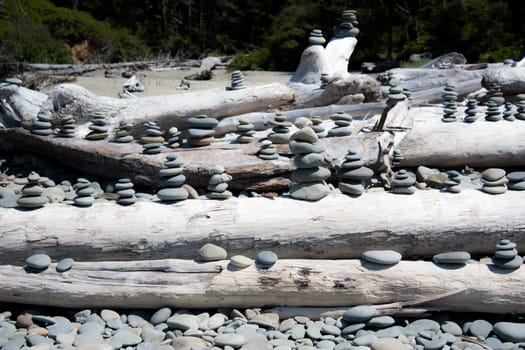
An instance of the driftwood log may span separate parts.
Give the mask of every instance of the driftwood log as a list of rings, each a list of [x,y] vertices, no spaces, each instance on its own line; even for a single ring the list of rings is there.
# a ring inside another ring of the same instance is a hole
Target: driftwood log
[[[317,202],[307,202],[280,197],[274,198],[235,198],[225,201],[203,200],[189,200],[169,205],[152,202],[139,202],[132,206],[122,207],[114,203],[97,202],[89,209],[61,204],[51,204],[37,210],[0,209],[0,263],[19,264],[29,255],[39,252],[46,253],[55,259],[70,257],[80,260],[131,260],[136,259],[195,258],[197,249],[205,243],[212,242],[224,247],[230,255],[241,254],[253,257],[261,250],[272,249],[282,258],[356,258],[369,249],[394,249],[408,258],[429,257],[437,253],[454,250],[465,250],[475,255],[492,255],[499,239],[508,238],[516,242],[520,251],[525,250],[525,224],[523,220],[523,209],[520,205],[525,199],[525,192],[513,191],[495,196],[471,189],[457,194],[444,193],[436,190],[420,191],[411,196],[371,191],[357,198],[334,193]]]
[[[184,260],[164,260],[124,262],[76,262],[70,271],[60,274],[55,271],[55,264],[37,275],[25,271],[23,267],[8,265],[0,266],[0,297],[1,301],[67,307],[126,307],[157,308],[166,306],[189,308],[235,307],[241,308],[265,305],[306,306],[349,306],[363,304],[379,304],[406,301],[450,293],[448,297],[440,298],[424,305],[448,311],[470,311],[494,313],[525,313],[525,294],[521,292],[525,279],[525,268],[512,271],[504,271],[491,265],[479,264],[469,264],[459,268],[449,268],[422,261],[403,261],[393,267],[386,267],[355,260],[286,260],[280,260],[269,269],[258,269],[254,266],[239,270],[230,267],[227,261],[203,263]]]
[[[525,66],[521,66],[513,67],[506,66],[502,68],[488,70],[483,74],[482,84],[486,89],[490,88],[491,84],[495,83],[499,84],[504,95],[511,95],[516,94],[525,93]]]

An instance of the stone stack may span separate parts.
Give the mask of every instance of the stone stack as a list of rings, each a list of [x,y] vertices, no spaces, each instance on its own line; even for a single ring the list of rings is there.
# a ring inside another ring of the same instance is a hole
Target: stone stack
[[[496,168],[490,168],[482,172],[481,176],[482,188],[483,192],[491,194],[502,194],[506,192],[508,180],[506,176],[506,172],[502,169]]]
[[[525,94],[520,94],[516,96],[517,100],[516,104],[517,110],[516,114],[515,115],[516,119],[523,120],[525,120]]]
[[[499,121],[502,119],[501,114],[499,107],[497,103],[491,100],[490,99],[487,103],[487,108],[485,116],[485,120],[487,121],[496,122],[494,121]]]
[[[232,193],[227,190],[228,184],[232,179],[231,175],[225,173],[224,167],[220,166],[215,166],[212,170],[212,175],[210,178],[207,188],[209,192],[207,193],[207,197],[211,199],[227,199],[232,197]]]
[[[515,171],[517,172],[512,172],[507,175],[507,179],[509,180],[508,187],[509,189],[514,190],[525,190],[525,171]]]
[[[59,129],[56,135],[60,137],[71,138],[75,136],[76,127],[76,123],[75,119],[71,114],[67,114],[67,115],[61,117],[59,121]]]
[[[38,208],[43,206],[49,202],[48,197],[43,195],[44,191],[43,187],[39,184],[41,179],[38,173],[32,171],[27,178],[27,184],[24,185],[21,190],[21,196],[17,200],[17,205],[23,208],[31,209]]]
[[[321,75],[320,79],[321,83],[320,88],[322,89],[326,89],[326,88],[330,82],[331,79],[328,73],[321,73]]]
[[[352,116],[343,112],[338,112],[330,116],[330,119],[334,121],[336,126],[328,131],[328,136],[331,137],[348,136],[352,134],[352,128],[351,124],[353,119]]]
[[[404,160],[404,156],[400,150],[396,149],[393,152],[392,160],[392,164],[395,166],[399,165],[402,160]]]
[[[461,191],[461,186],[460,188],[461,182],[461,175],[458,171],[452,170],[451,171],[447,171],[448,176],[448,180],[445,181],[444,184],[447,191],[453,193],[460,193]]]
[[[316,134],[318,138],[323,138],[327,136],[328,135],[328,131],[323,127],[323,119],[319,116],[313,116],[315,117],[311,117],[312,124],[312,128]]]
[[[206,146],[210,144],[213,140],[215,132],[215,128],[218,124],[218,120],[214,118],[208,117],[205,115],[198,115],[198,116],[187,119],[188,135],[188,142],[193,146]]]
[[[272,131],[268,136],[268,139],[272,141],[275,144],[284,144],[288,143],[291,135],[290,126],[291,128],[293,124],[291,122],[287,121],[285,117],[280,113],[276,113],[274,120],[269,120],[269,124],[273,126]]]
[[[330,171],[324,166],[324,157],[320,154],[325,150],[318,142],[318,138],[311,127],[306,127],[297,131],[291,136],[289,145],[292,152],[295,156],[294,163],[298,169],[292,172],[291,178],[295,183],[289,191],[291,198],[312,201],[316,201],[326,196],[331,191],[325,181],[330,175]]]
[[[407,99],[407,96],[403,93],[403,89],[402,89],[396,85],[394,85],[390,87],[388,97],[386,103],[389,108],[393,108],[398,102],[403,101]]]
[[[403,169],[396,172],[392,181],[392,192],[398,194],[414,194],[416,190],[414,186],[416,179],[411,176],[406,170]]]
[[[133,128],[133,124],[128,121],[129,120],[123,119],[119,121],[119,126],[116,128],[113,141],[119,143],[128,143],[134,141],[134,137],[130,134],[131,129]]]
[[[501,106],[505,103],[505,99],[501,90],[501,86],[496,82],[492,82],[489,88],[488,97],[489,95],[489,101],[491,101],[495,102],[497,106]]]
[[[236,140],[240,143],[250,143],[255,141],[255,136],[254,138],[255,133],[254,126],[250,121],[244,118],[239,118],[239,123],[236,127],[238,136]]]
[[[470,123],[474,122],[478,119],[477,114],[477,100],[472,98],[467,100],[467,102],[465,112],[464,122]]]
[[[326,39],[323,36],[322,30],[318,29],[313,29],[310,33],[308,40],[311,45],[322,45],[326,43]]]
[[[168,202],[180,201],[187,199],[189,195],[187,191],[183,186],[185,182],[186,178],[183,174],[183,163],[175,154],[171,154],[165,157],[164,167],[160,170],[158,175],[161,179],[160,185],[162,189],[158,191],[157,196],[161,201]]]
[[[279,154],[277,152],[275,147],[271,141],[267,139],[266,139],[261,142],[263,144],[262,145],[261,149],[257,152],[258,157],[264,160],[274,160],[279,158]]]
[[[143,154],[157,154],[161,152],[161,148],[164,142],[165,141],[159,126],[156,122],[152,121],[148,121],[144,126],[144,130],[145,134],[141,137],[140,141],[143,146]]]
[[[181,135],[182,133],[177,127],[173,126],[168,129],[167,134],[167,142],[169,147],[172,148],[176,148],[180,146],[182,141],[181,139]]]
[[[406,99],[411,100],[412,92],[410,89],[411,88],[406,87],[401,89],[403,90],[401,91],[404,96],[405,94]]]
[[[513,104],[510,102],[506,102],[504,106],[505,106],[505,108],[503,114],[503,119],[507,121],[513,121],[516,119],[514,115],[513,108]]]
[[[239,70],[237,70],[231,73],[231,86],[226,89],[230,90],[236,90],[245,89],[244,80],[242,72]]]
[[[130,205],[134,204],[137,200],[135,194],[134,185],[129,178],[119,179],[115,185],[115,189],[118,196],[117,203],[121,205]]]
[[[39,112],[37,115],[36,119],[34,119],[32,124],[31,127],[31,133],[42,136],[47,136],[52,134],[53,133],[51,120],[51,116],[49,113],[43,112]]]
[[[85,139],[90,140],[101,140],[107,138],[109,134],[108,133],[109,129],[108,125],[108,121],[104,112],[95,112],[91,121],[91,125],[89,125],[90,132],[85,136]]]
[[[458,94],[454,90],[454,86],[448,84],[444,89],[442,96],[443,103],[444,113],[442,120],[444,122],[456,122],[457,102]]]
[[[92,205],[94,201],[94,197],[95,189],[91,186],[91,182],[84,178],[79,178],[75,186],[76,190],[76,196],[73,201],[75,205],[82,207],[88,207]]]
[[[356,10],[345,10],[342,14],[341,19],[341,23],[333,27],[334,35],[339,38],[344,37],[355,37],[359,34],[358,23],[356,14]]]
[[[502,239],[496,246],[495,254],[492,260],[495,265],[501,268],[510,269],[516,269],[520,267],[523,262],[523,257],[519,256],[516,248],[516,244],[506,239]]]
[[[342,193],[357,196],[361,195],[370,184],[370,180],[373,175],[373,171],[365,166],[361,157],[354,149],[350,149],[345,157],[345,159],[341,165],[341,167],[338,171],[338,175],[340,179],[338,187]]]

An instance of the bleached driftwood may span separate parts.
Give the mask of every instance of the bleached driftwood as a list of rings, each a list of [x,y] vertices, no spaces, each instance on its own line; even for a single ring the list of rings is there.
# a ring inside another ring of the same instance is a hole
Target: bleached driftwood
[[[483,76],[482,83],[483,87],[490,89],[491,84],[495,83],[499,84],[504,95],[512,95],[516,94],[525,93],[525,66],[520,66],[512,67],[507,66],[497,69],[491,69],[486,71]]]
[[[126,307],[156,308],[166,306],[187,308],[244,307],[283,305],[288,306],[347,306],[366,304],[379,304],[407,301],[449,293],[448,297],[438,299],[424,305],[446,311],[502,313],[525,313],[525,297],[521,290],[525,277],[525,268],[510,272],[483,264],[469,264],[461,268],[452,269],[421,261],[403,261],[392,267],[379,266],[358,260],[284,260],[279,261],[269,269],[258,269],[254,266],[239,270],[230,268],[227,261],[202,263],[180,260],[104,262],[76,262],[70,271],[60,274],[54,271],[55,264],[37,275],[26,272],[22,267],[1,265],[0,296],[1,301],[65,307]]]
[[[90,209],[60,204],[50,204],[40,209],[29,211],[10,209],[0,209],[0,263],[20,264],[31,254],[39,252],[47,253],[54,259],[69,257],[79,260],[123,260],[169,258],[195,258],[197,249],[205,243],[212,242],[224,247],[230,255],[241,254],[253,257],[261,250],[272,249],[282,258],[356,258],[369,249],[394,249],[406,257],[430,257],[437,253],[454,250],[465,250],[474,255],[492,255],[499,239],[508,238],[516,242],[520,251],[525,250],[523,210],[520,205],[525,199],[525,192],[509,191],[502,195],[490,195],[472,188],[458,194],[444,193],[436,190],[418,191],[413,195],[398,195],[386,192],[370,191],[357,198],[334,193],[317,202],[307,202],[285,198],[235,198],[225,201],[203,200],[188,200],[171,205],[141,201],[132,206],[123,207],[113,203],[96,202]]]
[[[310,45],[302,53],[299,65],[290,80],[290,81],[295,83],[312,84],[321,85],[321,76],[322,74],[332,75],[332,71],[326,51],[322,45]]]

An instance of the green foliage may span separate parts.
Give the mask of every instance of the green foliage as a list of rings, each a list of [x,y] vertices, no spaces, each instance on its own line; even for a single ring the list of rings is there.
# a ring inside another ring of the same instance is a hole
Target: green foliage
[[[267,66],[270,58],[270,50],[267,48],[258,48],[260,49],[255,49],[248,53],[247,54],[243,53],[236,54],[232,63],[228,69],[235,70],[257,70]]]

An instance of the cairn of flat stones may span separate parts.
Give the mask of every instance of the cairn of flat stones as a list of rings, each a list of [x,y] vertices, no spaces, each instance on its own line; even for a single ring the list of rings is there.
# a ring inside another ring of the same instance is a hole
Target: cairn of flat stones
[[[187,191],[183,186],[185,182],[186,178],[183,174],[183,163],[174,153],[166,156],[163,168],[159,172],[158,174],[161,179],[160,184],[162,188],[157,193],[157,197],[164,202],[173,202],[187,199],[189,195]]]
[[[45,189],[41,186],[40,181],[41,179],[39,174],[35,172],[31,172],[27,178],[27,184],[24,185],[21,190],[21,196],[17,200],[17,205],[23,208],[32,209],[41,207],[48,203],[49,199],[43,194]]]
[[[168,147],[172,148],[176,148],[180,146],[181,144],[181,135],[182,133],[177,127],[173,126],[168,129],[167,134],[168,135],[166,135]]]
[[[308,40],[311,45],[322,45],[326,43],[326,40],[323,35],[322,30],[318,29],[313,29],[310,33]]]
[[[350,149],[345,157],[345,159],[341,165],[341,167],[337,172],[340,179],[338,187],[342,193],[348,194],[354,196],[360,196],[370,184],[370,180],[373,175],[373,171],[365,166],[361,157],[354,149]]]
[[[275,144],[284,144],[288,143],[291,135],[290,127],[292,127],[292,123],[286,120],[286,117],[279,113],[276,113],[274,120],[269,120],[269,124],[273,126],[272,131],[268,136],[268,139],[272,141]]]
[[[58,131],[56,135],[59,137],[71,138],[75,136],[76,128],[76,123],[75,118],[70,114],[66,114],[68,115],[63,115],[59,120],[59,127]]]
[[[341,23],[333,27],[333,30],[335,37],[356,37],[359,33],[357,17],[357,10],[345,10],[342,14],[341,19]]]
[[[115,185],[115,189],[118,196],[117,203],[121,205],[129,205],[134,204],[137,200],[135,194],[134,185],[129,178],[123,178],[118,180],[118,181]]]
[[[95,112],[93,116],[90,121],[89,130],[91,130],[85,137],[85,139],[90,140],[101,140],[107,138],[109,134],[108,133],[109,130],[107,116],[106,118],[106,113],[102,112]]]
[[[274,160],[279,158],[279,155],[272,141],[268,139],[266,139],[261,142],[262,145],[260,149],[257,153],[258,157],[264,160]]]
[[[485,116],[485,120],[488,121],[494,122],[499,121],[502,119],[501,112],[497,103],[490,99],[487,103],[487,107]]]
[[[328,133],[328,130],[322,125],[323,123],[323,119],[319,116],[314,116],[309,119],[312,121],[312,128],[316,134],[318,138],[322,138],[327,137]]]
[[[416,179],[409,174],[406,170],[402,169],[395,173],[391,183],[392,187],[392,192],[398,194],[414,194],[416,190],[414,186]]]
[[[331,80],[330,75],[327,73],[321,73],[320,80],[321,83],[320,88],[322,89],[326,89]]]
[[[478,104],[476,99],[471,98],[467,100],[467,102],[465,112],[464,122],[470,123],[474,122],[478,119],[477,112],[477,106]]]
[[[515,171],[517,172],[512,172],[507,175],[507,179],[509,180],[508,187],[508,189],[515,190],[525,190],[525,171]]]
[[[218,124],[218,120],[214,118],[209,117],[206,115],[199,115],[195,117],[188,118],[187,123],[188,131],[188,142],[193,146],[206,146],[210,144],[213,140],[215,132],[215,128]]]
[[[161,148],[165,140],[163,136],[162,137],[163,132],[161,131],[160,127],[156,122],[152,121],[148,121],[144,126],[144,132],[145,134],[141,137],[140,141],[143,146],[143,154],[157,154],[161,152]]]
[[[41,136],[47,136],[52,134],[53,132],[51,120],[51,116],[49,113],[43,112],[39,112],[37,115],[36,119],[34,119],[31,125],[31,133]]]
[[[461,191],[461,175],[458,171],[452,170],[448,171],[447,172],[448,178],[449,179],[444,182],[445,187],[448,192],[455,193],[460,193]]]
[[[238,122],[240,123],[236,126],[236,128],[238,136],[236,139],[238,143],[250,143],[255,141],[255,136],[254,138],[255,133],[254,126],[250,121],[244,118],[239,118]]]
[[[330,115],[330,119],[334,121],[335,125],[336,126],[328,131],[328,137],[333,137],[348,136],[352,134],[352,120],[353,120],[352,116],[343,112],[339,112],[334,114]]]
[[[443,102],[442,102],[444,110],[444,114],[442,120],[444,122],[454,122],[458,119],[456,118],[457,106],[457,102],[458,94],[454,90],[454,86],[447,84],[443,91],[442,98]]]
[[[503,119],[507,121],[515,121],[516,117],[515,119],[513,108],[513,104],[510,102],[505,102],[503,114]]]
[[[231,73],[231,86],[227,87],[228,90],[239,90],[247,88],[244,84],[244,78],[242,72],[239,70],[237,70]]]
[[[489,168],[481,173],[482,191],[491,194],[502,194],[506,192],[508,180],[506,176],[506,172],[502,169],[496,168]]]
[[[495,102],[497,106],[501,106],[505,103],[505,99],[501,90],[501,86],[496,82],[492,82],[489,88],[488,97],[489,95],[489,101],[491,101]]]
[[[113,141],[119,143],[129,143],[134,141],[134,138],[130,133],[133,127],[133,124],[131,123],[126,119],[119,120],[119,124],[114,133],[114,136]]]
[[[208,192],[207,197],[211,199],[218,199],[222,200],[227,199],[232,197],[232,193],[227,190],[228,186],[228,182],[232,181],[232,176],[226,173],[224,167],[219,165],[214,167],[211,172],[212,173],[207,187]]]
[[[523,257],[519,256],[516,248],[516,244],[506,239],[502,239],[496,246],[495,256],[491,259],[495,265],[501,268],[510,269],[516,269],[520,267],[523,262]]]
[[[404,160],[405,159],[404,156],[400,150],[396,149],[393,151],[392,160],[392,165],[396,166],[400,164],[400,162]]]
[[[403,101],[407,99],[407,96],[403,93],[403,89],[398,86],[394,85],[389,88],[389,92],[388,97],[386,103],[389,108],[391,108],[397,104],[398,102]]]
[[[331,191],[325,181],[331,174],[329,169],[324,166],[324,157],[320,154],[325,150],[318,142],[318,138],[311,127],[305,127],[295,132],[290,138],[289,146],[294,156],[294,164],[298,169],[292,172],[291,178],[294,183],[290,189],[289,193],[292,198],[311,201],[316,201],[326,196]]]
[[[95,199],[94,197],[95,189],[91,186],[91,182],[84,178],[78,178],[75,186],[76,190],[75,192],[76,196],[73,200],[75,205],[82,207],[88,207],[92,205]]]
[[[516,96],[517,100],[516,104],[517,110],[515,115],[516,119],[523,120],[525,120],[525,94],[520,94]]]

